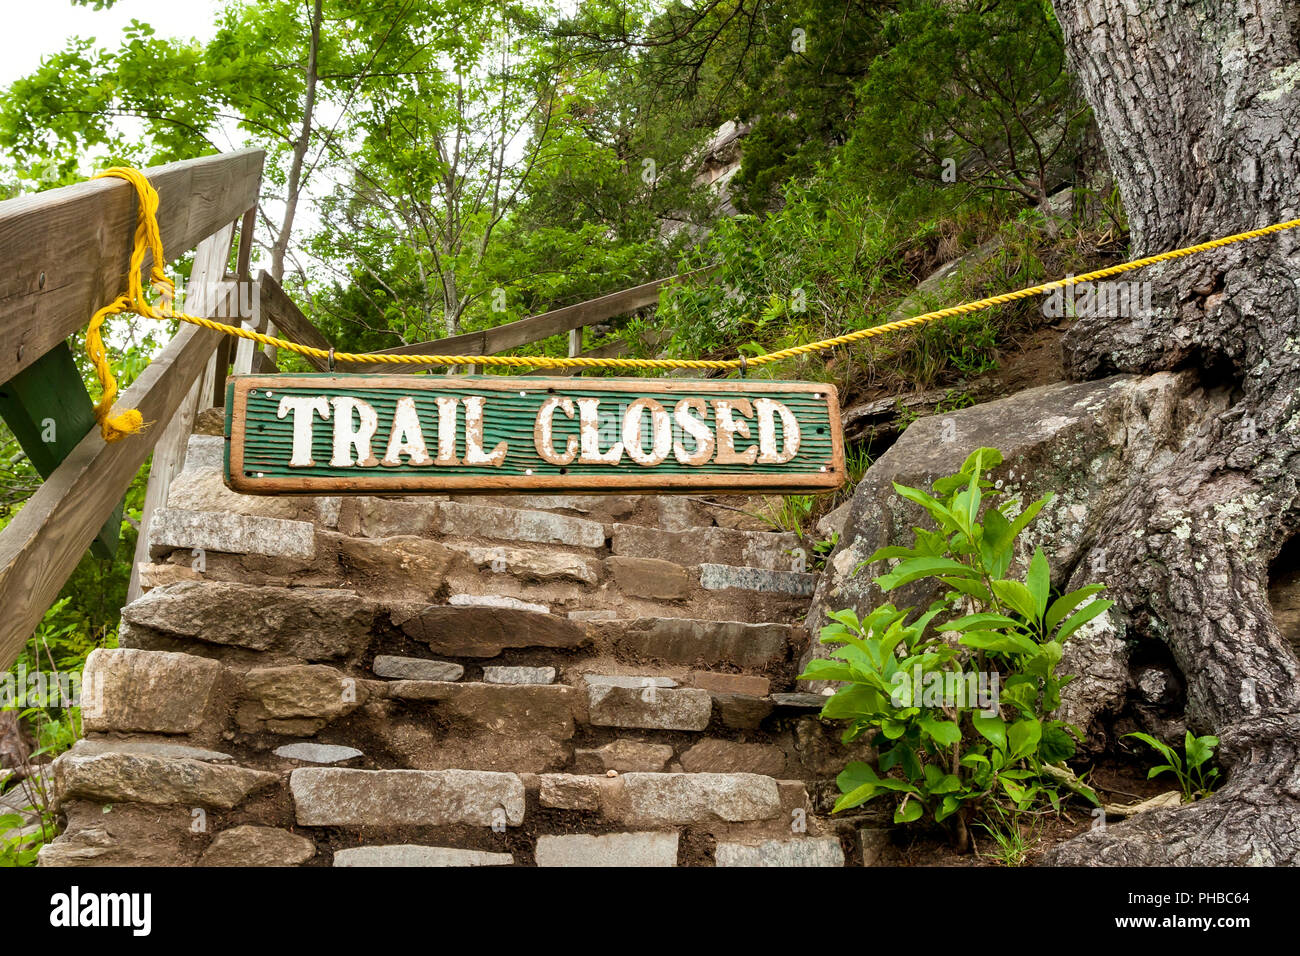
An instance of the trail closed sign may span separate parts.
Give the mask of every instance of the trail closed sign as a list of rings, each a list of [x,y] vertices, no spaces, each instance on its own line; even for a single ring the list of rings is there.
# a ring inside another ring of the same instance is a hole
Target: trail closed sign
[[[561,491],[609,492],[830,491],[844,481],[844,454],[836,393],[832,386],[803,382],[545,378],[537,377],[355,376],[234,376],[227,388],[226,481],[233,490],[248,494],[282,494]]]

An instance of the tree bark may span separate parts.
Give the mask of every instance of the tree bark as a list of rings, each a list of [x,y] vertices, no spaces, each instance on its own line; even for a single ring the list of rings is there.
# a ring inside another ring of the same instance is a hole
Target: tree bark
[[[1189,418],[1182,443],[1152,463],[1124,502],[1105,516],[1106,529],[1082,567],[1101,567],[1119,622],[1131,638],[1165,641],[1186,684],[1188,728],[1221,737],[1218,759],[1228,781],[1213,797],[1179,809],[1154,812],[1093,832],[1053,849],[1048,862],[1071,864],[1300,864],[1300,668],[1273,620],[1268,600],[1269,563],[1300,526],[1300,236],[1287,232],[1146,270],[1136,278],[1154,282],[1154,314],[1081,316],[1063,341],[1067,371],[1077,379],[1188,368],[1198,373],[1178,414]],[[1147,0],[1053,0],[1071,62],[1093,111],[1128,215],[1134,255],[1143,255],[1300,216],[1300,48],[1300,5],[1292,0]]]

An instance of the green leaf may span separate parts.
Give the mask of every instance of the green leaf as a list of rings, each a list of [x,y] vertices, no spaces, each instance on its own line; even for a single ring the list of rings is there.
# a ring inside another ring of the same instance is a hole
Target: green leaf
[[[990,593],[981,580],[957,578],[942,578],[943,583],[960,593],[965,594],[986,605],[991,604],[992,600]]]
[[[1064,595],[1053,602],[1044,619],[1044,630],[1048,634],[1085,599],[1105,589],[1103,584],[1091,584],[1077,590]]]
[[[1162,756],[1172,765],[1175,764],[1181,766],[1181,762],[1172,748],[1148,734],[1141,732],[1134,732],[1123,735],[1126,737],[1133,737],[1138,739],[1157,751]]]
[[[880,791],[875,785],[868,783],[846,793],[839,798],[833,806],[832,813],[836,813],[859,806],[878,795]]]
[[[1219,739],[1214,736],[1193,737],[1190,731],[1185,735],[1185,753],[1187,766],[1189,770],[1198,768],[1213,756],[1214,749],[1219,745]]]
[[[1019,581],[1002,579],[991,581],[991,587],[998,598],[1029,620],[1037,620],[1037,604],[1036,600],[1028,588]]]
[[[923,807],[919,801],[914,799],[906,799],[896,810],[894,816],[894,823],[908,823],[913,822],[921,817],[923,812]]]
[[[1035,718],[1026,718],[1011,725],[1007,731],[1010,759],[1017,759],[1030,755],[1036,751],[1042,734],[1042,727],[1040,721]]]
[[[956,516],[944,505],[923,491],[894,483],[893,486],[897,494],[920,505],[925,509],[940,528],[950,531],[955,530],[959,527]]]
[[[833,621],[854,632],[860,633],[863,630],[857,614],[853,609],[843,609],[829,612],[827,616]]]
[[[992,631],[976,631],[963,635],[959,640],[959,644],[978,649],[1013,654],[1034,654],[1038,649],[1038,645],[1031,639],[1018,634],[1001,633]]]
[[[999,509],[991,508],[986,511],[983,522],[983,533],[980,543],[981,558],[991,577],[1000,578],[1005,574],[1012,558],[1014,540],[1009,522]]]
[[[997,628],[1006,627],[1018,629],[1022,627],[1021,622],[1002,614],[991,612],[984,612],[971,614],[958,618],[946,624],[942,629],[960,632],[969,630],[974,627],[985,628]]]
[[[1035,551],[1029,565],[1026,581],[1027,588],[1034,602],[1035,612],[1030,618],[1036,621],[1041,619],[1045,613],[1050,592],[1050,569],[1045,555],[1039,546]]]
[[[844,662],[831,659],[816,658],[809,661],[807,668],[796,678],[802,680],[814,680],[849,681],[853,680],[852,669]]]
[[[887,546],[878,549],[858,565],[859,567],[866,566],[887,559],[901,559],[922,556],[914,549],[898,546]]]
[[[842,793],[847,793],[866,784],[879,784],[879,778],[874,769],[868,764],[861,761],[850,761],[836,778],[836,783]]]
[[[1076,745],[1074,740],[1057,721],[1044,725],[1038,751],[1040,759],[1049,764],[1056,764],[1061,763],[1073,757],[1076,751]]]
[[[906,559],[891,571],[874,579],[881,590],[887,592],[903,585],[922,578],[943,575],[953,575],[963,578],[978,578],[978,571],[952,558],[925,556],[925,557]]]
[[[950,746],[957,743],[961,740],[961,731],[957,724],[951,721],[938,719],[927,716],[922,716],[919,721],[922,730],[939,744],[945,746]]]
[[[944,774],[940,780],[929,788],[931,794],[947,794],[957,792],[961,790],[961,780],[955,775],[950,773]]]
[[[1040,510],[1054,498],[1054,494],[1050,493],[1027,506],[1022,513],[1015,518],[1011,525],[1011,535],[1013,539],[1036,517]]]
[[[943,798],[939,807],[935,812],[935,822],[941,822],[959,810],[962,802],[959,798],[949,795]]]
[[[874,688],[856,683],[842,688],[829,698],[823,707],[822,716],[827,719],[849,719],[880,714],[884,708],[885,703],[880,692]]]
[[[986,717],[977,712],[973,712],[971,716],[973,727],[978,733],[1000,750],[1005,750],[1007,746],[1007,731],[1005,722],[998,716]]]
[[[1061,626],[1054,639],[1059,642],[1063,642],[1081,626],[1109,609],[1115,603],[1109,600],[1098,599],[1091,602],[1073,615]]]
[[[979,473],[990,470],[1003,463],[1004,458],[999,449],[991,447],[981,447],[976,449],[967,456],[960,470],[962,474]]]

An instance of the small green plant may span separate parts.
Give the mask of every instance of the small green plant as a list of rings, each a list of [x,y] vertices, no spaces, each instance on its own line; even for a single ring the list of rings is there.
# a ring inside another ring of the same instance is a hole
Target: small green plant
[[[803,537],[805,523],[809,520],[815,510],[816,498],[812,495],[787,495],[775,500],[775,504],[764,509],[763,518],[778,531],[791,532]]]
[[[842,497],[849,497],[853,488],[862,480],[873,461],[867,445],[863,444],[845,450],[846,491],[850,492]]]
[[[1052,600],[1049,565],[1041,548],[1035,549],[1022,578],[1008,577],[1018,537],[1051,497],[1042,498],[1015,515],[1015,502],[985,507],[999,493],[984,474],[1003,460],[996,448],[972,452],[958,473],[935,481],[931,494],[895,483],[897,494],[922,506],[936,524],[935,530],[916,527],[913,547],[882,547],[858,567],[890,559],[898,562],[874,581],[885,592],[929,578],[948,590],[920,616],[909,620],[913,610],[883,603],[861,619],[852,609],[833,612],[819,639],[840,646],[826,659],[813,660],[800,678],[842,683],[821,711],[824,718],[846,720],[845,743],[868,734],[879,755],[875,765],[852,761],[836,779],[842,795],[833,809],[840,813],[888,792],[897,795],[894,822],[907,823],[926,817],[951,825],[958,850],[970,849],[969,822],[992,800],[1026,812],[1044,801],[1059,809],[1061,774],[1042,770],[1073,757],[1078,729],[1050,716],[1060,707],[1060,690],[1072,678],[1056,674],[1064,642],[1082,625],[1108,609],[1112,602],[1092,598],[1103,586],[1093,584]],[[1070,788],[1096,803],[1095,794],[1077,782]]]
[[[1208,765],[1220,740],[1211,735],[1195,737],[1187,730],[1184,741],[1184,757],[1180,757],[1176,750],[1148,734],[1140,732],[1129,733],[1124,737],[1134,737],[1151,747],[1165,759],[1166,763],[1151,768],[1148,774],[1148,780],[1168,771],[1174,774],[1182,791],[1184,802],[1192,802],[1211,793],[1220,775],[1218,769]]]
[[[1021,812],[1017,809],[1008,809],[995,802],[991,802],[976,825],[985,832],[993,842],[994,852],[980,852],[980,856],[1008,867],[1017,867],[1026,865],[1028,858],[1041,839],[1042,821],[1038,814]]]
[[[50,759],[69,748],[79,735],[79,709],[70,708],[52,717],[39,707],[22,711],[21,717],[36,722],[38,747],[17,767],[22,777],[16,788],[22,790],[29,810],[35,814],[39,828],[34,831],[22,832],[31,825],[21,814],[11,813],[0,815],[0,867],[34,866],[41,847],[53,840],[58,832],[53,805],[53,794],[49,792],[45,766]]]

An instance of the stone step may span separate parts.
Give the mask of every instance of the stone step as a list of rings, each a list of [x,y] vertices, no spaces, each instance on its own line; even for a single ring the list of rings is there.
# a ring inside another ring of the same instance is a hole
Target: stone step
[[[538,834],[534,846],[534,864],[539,867],[677,867],[681,835],[678,829],[589,834],[585,833]],[[716,867],[843,867],[846,859],[838,836],[773,839],[751,843],[719,840],[712,855]],[[512,853],[416,844],[389,844],[352,847],[334,851],[334,867],[427,867],[516,865],[516,859]]]
[[[535,864],[540,867],[672,867],[678,865],[679,833],[674,831],[623,832],[598,835],[581,834],[539,835],[535,847]]]
[[[153,514],[147,531],[150,553],[156,555],[180,549],[307,560],[316,556],[315,527],[312,522],[273,517],[256,516],[220,511],[194,511],[175,508],[158,508]]]
[[[604,525],[600,522],[547,512],[445,501],[438,504],[435,528],[440,534],[455,538],[496,540],[565,546],[592,549],[604,549],[607,540]]]
[[[676,495],[631,494],[562,495],[453,495],[451,500],[468,504],[557,512],[574,515],[607,524],[621,523],[679,531],[691,528],[714,526],[716,510],[692,497]]]
[[[559,615],[515,606],[483,606],[425,605],[413,603],[392,605],[388,614],[391,623],[411,639],[428,646],[432,654],[456,657],[494,658],[507,649],[537,647],[560,649],[575,649],[590,641],[585,626]]]
[[[722,528],[695,528],[683,531],[670,531],[616,522],[613,526],[611,551],[616,555],[667,560],[682,565],[724,564],[783,571],[806,571],[809,557],[795,534],[733,530]]]
[[[371,845],[348,848],[336,851],[333,858],[333,867],[448,867],[514,865],[513,854],[466,849],[408,844],[397,845]]]
[[[296,822],[301,826],[354,827],[471,825],[495,827],[520,825],[524,817],[524,786],[516,773],[460,770],[430,771],[408,770],[361,770],[326,768],[299,768],[290,773],[290,785]]]
[[[654,496],[616,494],[602,495],[562,494],[548,495],[544,494],[488,495],[457,494],[450,496],[450,501],[468,505],[516,509],[530,511],[557,512],[603,523],[628,520],[644,513],[648,520],[658,515]]]
[[[458,824],[485,826],[521,826],[525,817],[525,782],[516,773],[466,770],[361,770],[313,767],[294,769],[289,777],[295,817],[299,826],[356,827],[439,826]],[[607,821],[635,827],[651,827],[768,821],[784,817],[786,808],[803,808],[808,800],[802,784],[753,773],[654,773],[632,772],[610,777],[544,773],[537,778],[541,805],[552,809],[597,812]]]
[[[699,578],[702,588],[715,591],[732,589],[787,594],[810,598],[816,586],[817,574],[804,572],[772,570],[722,564],[706,563],[699,566]]]
[[[807,634],[801,626],[783,623],[753,623],[670,617],[644,617],[631,620],[595,621],[587,625],[599,642],[617,652],[643,660],[661,660],[671,663],[693,665],[699,662],[710,667],[721,664],[733,664],[742,668],[759,670],[783,663],[794,652],[802,651],[807,642]]]
[[[655,677],[614,679],[589,676],[586,682],[588,721],[592,726],[626,728],[689,731],[704,731],[712,718],[713,705],[712,694],[702,689],[657,686]]]
[[[754,845],[720,841],[716,844],[714,856],[716,867],[844,867],[845,857],[838,837],[828,836],[819,838],[809,837],[786,840],[770,840]]]
[[[167,642],[192,641],[314,661],[342,658],[367,646],[376,608],[353,591],[333,588],[271,587],[212,581],[185,581],[151,590],[122,610],[121,646],[166,649]]]

